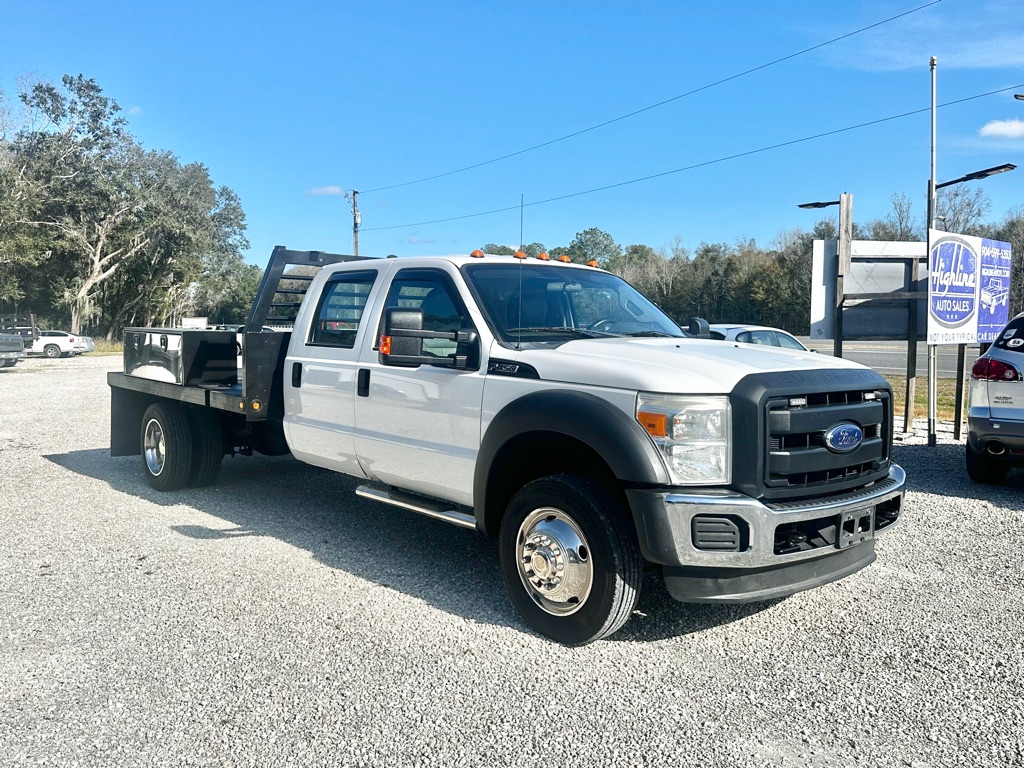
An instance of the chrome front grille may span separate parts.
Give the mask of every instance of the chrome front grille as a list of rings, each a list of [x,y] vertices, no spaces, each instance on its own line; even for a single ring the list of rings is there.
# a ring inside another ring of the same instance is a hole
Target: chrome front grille
[[[885,475],[888,470],[891,446],[891,401],[888,389],[864,389],[773,395],[764,401],[765,453],[761,480],[767,497],[804,492],[825,493],[838,492],[873,481]],[[855,424],[863,433],[863,440],[853,450],[841,451],[826,444],[826,433],[836,425]]]

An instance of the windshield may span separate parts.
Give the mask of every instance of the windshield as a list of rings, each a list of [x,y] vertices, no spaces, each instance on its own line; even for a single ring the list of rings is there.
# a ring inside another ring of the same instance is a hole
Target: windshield
[[[492,330],[501,342],[510,345],[540,342],[560,342],[572,339],[624,336],[658,336],[681,337],[685,335],[678,326],[642,294],[622,279],[606,272],[547,264],[480,264],[466,265],[463,270]]]

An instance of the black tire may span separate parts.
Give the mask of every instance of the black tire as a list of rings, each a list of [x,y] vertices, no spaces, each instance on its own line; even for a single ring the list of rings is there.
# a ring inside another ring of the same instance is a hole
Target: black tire
[[[44,353],[45,357],[52,359],[56,359],[62,357],[62,352],[59,346],[53,344],[49,344],[44,347]]]
[[[6,368],[7,367],[12,367],[16,365],[17,361],[16,359],[6,360],[2,361],[2,367]]]
[[[634,528],[627,512],[597,483],[579,476],[561,475],[542,478],[528,484],[513,497],[503,518],[499,538],[501,568],[509,597],[526,623],[538,632],[566,645],[580,646],[611,635],[628,620],[637,602],[642,581],[642,562]]]
[[[1000,484],[1005,481],[1008,470],[1008,466],[993,459],[986,454],[977,452],[967,443],[965,457],[967,472],[972,481],[983,484]]]
[[[165,492],[181,489],[188,484],[193,463],[193,451],[191,430],[187,416],[182,406],[176,403],[157,402],[146,408],[141,427],[142,468],[148,482],[154,489]]]
[[[193,459],[188,484],[194,487],[204,487],[212,484],[218,476],[224,454],[222,434],[220,424],[215,415],[207,409],[191,409],[188,414],[192,435]]]

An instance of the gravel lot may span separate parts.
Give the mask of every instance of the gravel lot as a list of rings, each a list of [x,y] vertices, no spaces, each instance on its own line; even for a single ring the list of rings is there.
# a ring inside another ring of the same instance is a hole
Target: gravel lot
[[[1005,488],[974,486],[963,469],[962,447],[943,431],[935,448],[926,447],[923,427],[895,447],[912,485],[902,525],[878,540],[878,562],[844,581],[768,604],[738,607],[689,606],[673,602],[654,577],[647,579],[637,615],[612,639],[579,649],[559,647],[523,628],[503,592],[495,543],[475,533],[354,497],[354,481],[283,458],[227,458],[219,482],[211,488],[159,495],[145,483],[136,459],[108,456],[109,396],[104,374],[121,363],[118,357],[88,357],[66,360],[31,359],[0,373],[0,759],[3,765],[375,766],[618,765],[667,766],[1024,766],[1024,566],[1024,472],[1013,472]]]

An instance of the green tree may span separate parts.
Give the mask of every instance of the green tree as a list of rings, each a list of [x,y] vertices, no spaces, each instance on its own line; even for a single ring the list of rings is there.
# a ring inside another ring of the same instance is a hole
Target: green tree
[[[149,323],[172,320],[191,310],[202,276],[221,260],[239,260],[246,244],[244,215],[236,195],[225,187],[215,191],[206,168],[198,163],[183,165],[169,152],[144,151],[128,133],[116,103],[104,96],[95,81],[64,76],[61,88],[37,83],[21,92],[21,101],[38,119],[2,147],[18,161],[5,167],[17,169],[14,198],[24,200],[11,227],[0,225],[0,252],[8,252],[26,232],[32,232],[37,259],[46,256],[46,281],[34,280],[35,302],[68,311],[72,331],[77,332],[84,323],[116,325],[117,320],[129,317]]]
[[[622,250],[609,233],[597,228],[591,228],[578,233],[568,247],[569,254],[573,262],[584,263],[594,260],[603,267],[610,260],[621,255]]]
[[[505,245],[500,245],[492,243],[485,244],[482,249],[485,254],[502,255],[514,255],[515,249]]]

